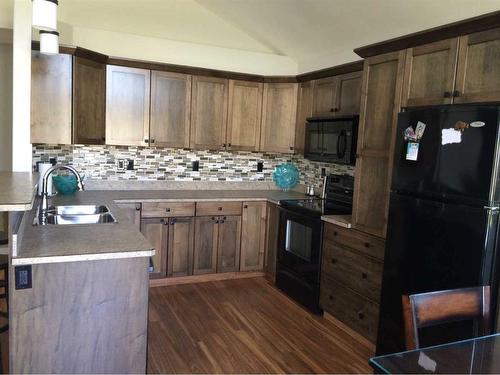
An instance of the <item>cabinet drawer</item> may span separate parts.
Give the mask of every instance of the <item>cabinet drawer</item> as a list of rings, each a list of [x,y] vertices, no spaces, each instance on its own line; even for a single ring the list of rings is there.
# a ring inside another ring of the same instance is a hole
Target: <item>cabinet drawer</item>
[[[344,247],[329,240],[324,241],[322,264],[322,273],[336,281],[356,291],[375,302],[379,302],[380,298],[381,283],[383,264],[379,261],[368,257],[356,251]]]
[[[366,254],[383,260],[384,257],[385,241],[382,239],[356,230],[343,228],[333,224],[326,223],[325,226],[324,237],[328,240],[341,244]]]
[[[175,217],[194,216],[195,212],[195,202],[188,203],[170,202],[143,202],[142,205],[142,217]]]
[[[379,305],[365,298],[353,291],[340,285],[326,276],[323,276],[321,280],[320,295],[320,304],[323,309],[348,326],[368,339],[372,342],[376,341],[378,325]]]
[[[197,202],[196,205],[196,216],[222,215],[241,215],[242,211],[242,202]]]

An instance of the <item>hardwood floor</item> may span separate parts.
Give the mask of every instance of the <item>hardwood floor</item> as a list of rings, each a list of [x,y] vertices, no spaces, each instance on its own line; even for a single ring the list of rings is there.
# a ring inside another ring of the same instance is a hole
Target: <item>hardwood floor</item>
[[[373,354],[371,345],[351,331],[327,319],[310,314],[277,290],[262,277],[217,281],[203,283],[150,288],[150,312],[148,351],[148,373],[346,373],[372,372],[367,359]]]

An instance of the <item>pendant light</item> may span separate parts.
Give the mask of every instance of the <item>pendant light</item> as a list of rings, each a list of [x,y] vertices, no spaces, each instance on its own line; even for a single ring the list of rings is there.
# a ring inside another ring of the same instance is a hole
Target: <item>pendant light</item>
[[[35,28],[40,30],[55,31],[57,30],[57,14],[58,0],[32,0],[32,26]]]
[[[42,30],[39,32],[40,40],[40,53],[47,54],[59,54],[59,33],[56,31],[48,31]]]

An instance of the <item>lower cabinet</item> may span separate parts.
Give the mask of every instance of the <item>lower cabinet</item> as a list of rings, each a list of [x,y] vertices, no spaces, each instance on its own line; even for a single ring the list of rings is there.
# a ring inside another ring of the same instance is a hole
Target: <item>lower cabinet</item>
[[[256,271],[263,270],[264,266],[264,257],[266,246],[266,218],[267,214],[266,209],[266,202],[243,202],[242,221],[240,271]]]
[[[117,205],[121,210],[125,212],[127,216],[130,220],[136,227],[136,228],[140,230],[141,220],[141,203],[118,203]]]
[[[167,272],[168,277],[188,276],[193,274],[193,262],[194,240],[194,217],[183,217],[181,218],[170,218],[168,227]]]
[[[267,252],[265,260],[265,271],[268,276],[273,280],[275,279],[276,267],[277,254],[278,248],[279,224],[280,214],[279,206],[275,204],[269,203],[267,206],[267,227],[268,229],[266,238],[267,242]]]
[[[195,218],[194,263],[193,275],[197,275],[220,272],[225,272],[238,271],[239,267],[240,245],[241,221],[241,216],[201,216]]]
[[[327,312],[374,343],[377,335],[380,296],[383,262],[384,241],[377,237],[351,229],[347,229],[330,224],[325,224],[321,270],[320,299],[320,305]]]
[[[155,250],[155,255],[151,257],[152,267],[154,268],[150,272],[150,278],[159,278],[166,277],[167,255],[167,241],[168,233],[166,225],[168,224],[168,219],[160,218],[146,218],[141,220],[141,232],[153,247]]]

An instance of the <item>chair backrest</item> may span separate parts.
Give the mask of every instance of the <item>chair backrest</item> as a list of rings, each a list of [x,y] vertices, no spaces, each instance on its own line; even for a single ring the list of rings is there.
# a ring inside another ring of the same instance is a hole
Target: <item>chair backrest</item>
[[[407,350],[418,349],[419,345],[418,330],[421,328],[452,322],[466,320],[476,320],[481,334],[488,334],[490,329],[490,286],[477,287],[448,290],[402,296],[403,310]]]

